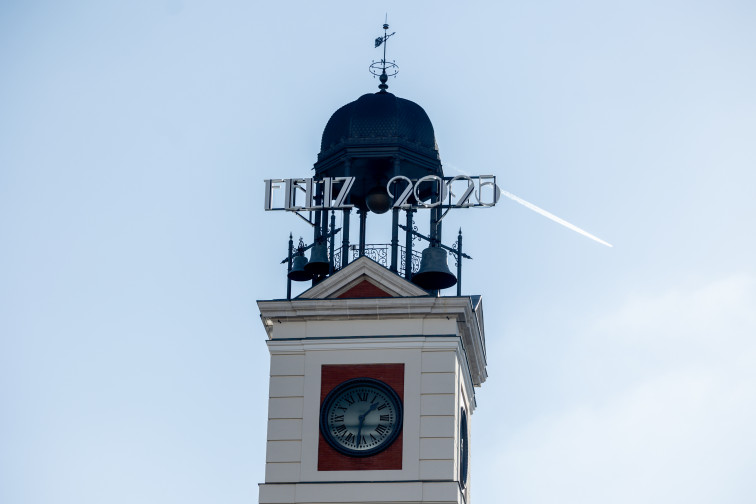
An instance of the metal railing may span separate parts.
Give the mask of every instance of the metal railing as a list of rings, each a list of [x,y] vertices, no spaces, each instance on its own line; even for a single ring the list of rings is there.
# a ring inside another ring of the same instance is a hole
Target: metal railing
[[[391,244],[366,244],[364,255],[387,268],[391,267]],[[398,244],[398,274],[403,275],[405,271],[406,250],[404,246]],[[422,253],[413,249],[411,256],[411,272],[414,273],[419,270]],[[343,247],[339,247],[334,251],[333,258],[333,263],[336,269],[340,269],[342,262],[342,252]],[[350,245],[347,251],[350,263],[359,258],[359,247],[356,245]]]

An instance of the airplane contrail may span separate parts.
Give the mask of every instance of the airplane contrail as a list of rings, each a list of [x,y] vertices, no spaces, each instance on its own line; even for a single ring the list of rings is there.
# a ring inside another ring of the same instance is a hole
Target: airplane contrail
[[[599,243],[611,248],[613,247],[613,245],[564,220],[537,206],[509,192],[499,189],[504,196],[530,209],[551,220],[568,228]]]
[[[593,240],[610,248],[613,248],[613,245],[568,222],[553,214],[513,194],[503,190],[497,186],[496,189],[499,193],[549,219]],[[447,163],[445,165],[464,175],[470,176],[470,174],[463,170],[451,164]]]

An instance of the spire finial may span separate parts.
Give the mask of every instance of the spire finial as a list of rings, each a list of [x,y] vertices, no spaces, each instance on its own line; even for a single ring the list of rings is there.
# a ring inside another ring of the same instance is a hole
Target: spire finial
[[[387,22],[387,14],[383,25],[384,35],[375,39],[375,49],[382,45],[383,45],[383,58],[379,61],[373,61],[369,68],[370,72],[375,76],[378,76],[381,83],[379,86],[380,92],[385,93],[388,86],[386,83],[389,76],[395,76],[398,72],[398,67],[394,61],[388,62],[386,59],[386,49],[388,39],[396,33],[394,32],[388,34],[389,26]]]

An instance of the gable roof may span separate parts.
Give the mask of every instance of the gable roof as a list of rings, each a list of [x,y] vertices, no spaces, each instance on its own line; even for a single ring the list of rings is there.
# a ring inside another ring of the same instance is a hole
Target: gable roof
[[[300,294],[297,299],[359,298],[372,297],[408,297],[429,296],[428,292],[412,283],[366,256],[362,256],[316,285]]]

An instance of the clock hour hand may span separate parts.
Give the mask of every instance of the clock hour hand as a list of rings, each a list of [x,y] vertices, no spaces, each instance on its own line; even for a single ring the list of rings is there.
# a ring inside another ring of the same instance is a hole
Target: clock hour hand
[[[372,411],[377,408],[378,404],[376,403],[372,403],[369,409],[362,415],[360,415],[360,417],[362,420]]]

